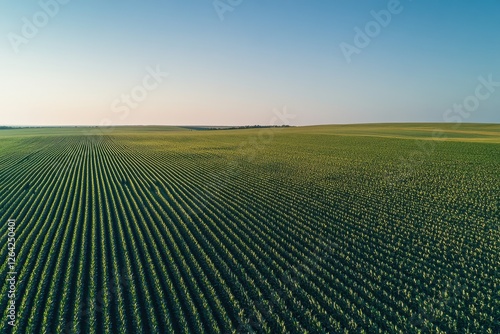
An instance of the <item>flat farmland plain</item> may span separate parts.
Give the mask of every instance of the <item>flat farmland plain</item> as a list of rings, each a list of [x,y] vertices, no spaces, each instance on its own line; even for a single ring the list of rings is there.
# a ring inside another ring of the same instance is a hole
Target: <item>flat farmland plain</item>
[[[500,329],[500,126],[491,124],[368,124],[227,130],[201,130],[177,127],[119,127],[109,131],[86,128],[0,129],[0,221],[3,225],[2,245],[7,245],[7,220],[16,219],[16,327],[7,325],[9,284],[1,284],[0,307],[3,313],[0,331],[18,333],[458,333],[498,333]],[[6,247],[2,246],[0,280],[5,283],[8,276]]]

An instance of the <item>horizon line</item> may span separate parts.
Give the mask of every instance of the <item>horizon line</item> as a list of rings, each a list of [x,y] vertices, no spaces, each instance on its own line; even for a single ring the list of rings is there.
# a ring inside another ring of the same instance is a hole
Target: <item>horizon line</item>
[[[367,122],[345,123],[321,123],[315,124],[293,125],[289,124],[275,125],[255,124],[233,125],[201,125],[197,124],[195,125],[185,124],[181,125],[165,124],[137,124],[103,125],[71,125],[73,124],[65,125],[0,125],[0,128],[76,128],[86,128],[90,127],[95,128],[133,127],[222,127],[280,127],[285,126],[294,127],[325,126],[358,125],[391,124],[456,124],[454,125],[473,124],[500,125],[500,123],[494,122],[459,122],[461,123],[445,122],[420,121],[412,122],[402,122],[396,121],[392,122]]]

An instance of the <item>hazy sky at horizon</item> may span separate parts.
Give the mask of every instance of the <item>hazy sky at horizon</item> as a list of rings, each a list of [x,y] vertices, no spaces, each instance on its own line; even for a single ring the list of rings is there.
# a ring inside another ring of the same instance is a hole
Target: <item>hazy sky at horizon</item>
[[[117,124],[224,125],[271,124],[276,117],[274,110],[281,110],[285,105],[289,114],[294,114],[291,125],[379,122],[435,122],[461,120],[465,122],[500,122],[500,46],[498,42],[500,2],[492,0],[452,2],[424,0],[378,1],[305,1],[286,2],[255,0],[105,1],[68,1],[42,0],[29,3],[10,0],[0,2],[0,93],[0,125],[96,125],[102,123]],[[358,48],[348,61],[340,46],[342,42]],[[169,76],[160,75],[157,81],[148,77],[151,70],[158,68]],[[382,13],[378,23],[371,12],[384,13],[393,11],[389,20]],[[486,86],[477,78],[490,76],[493,83]],[[454,104],[465,104],[473,111],[453,109]],[[220,18],[214,3],[227,9]],[[366,34],[356,41],[356,27]]]

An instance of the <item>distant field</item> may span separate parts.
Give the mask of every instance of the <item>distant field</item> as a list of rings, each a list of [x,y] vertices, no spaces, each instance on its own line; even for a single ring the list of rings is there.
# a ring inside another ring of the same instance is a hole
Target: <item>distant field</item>
[[[200,131],[181,127],[121,127],[105,131],[94,128],[0,129],[0,222],[6,225],[9,218],[16,219],[16,333],[406,333],[500,333],[500,124],[362,124],[279,128]],[[7,320],[8,284],[1,285],[0,306]],[[0,279],[7,281],[7,247],[2,246]],[[5,321],[0,322],[1,333],[12,331]],[[7,233],[2,233],[2,245],[7,244]]]
[[[389,124],[357,124],[353,125],[321,126],[305,127],[300,129],[309,130],[314,128],[316,133],[356,136],[368,136],[392,138],[431,140],[436,137],[445,135],[447,140],[456,141],[464,141],[485,142],[500,143],[500,125],[496,124],[444,124],[422,123],[403,124],[395,123]]]

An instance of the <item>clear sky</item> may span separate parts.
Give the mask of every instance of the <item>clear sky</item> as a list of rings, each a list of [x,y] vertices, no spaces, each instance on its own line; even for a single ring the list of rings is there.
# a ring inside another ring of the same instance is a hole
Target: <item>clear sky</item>
[[[286,107],[287,113],[296,116],[289,122],[294,125],[378,122],[443,122],[458,118],[468,122],[500,122],[500,4],[499,0],[467,1],[422,0],[360,1],[345,0],[331,1],[207,0],[137,1],[55,0],[29,1],[4,0],[0,2],[0,125],[76,125],[105,124],[226,125],[271,124],[276,119],[274,111]],[[470,111],[459,109],[464,103]]]

